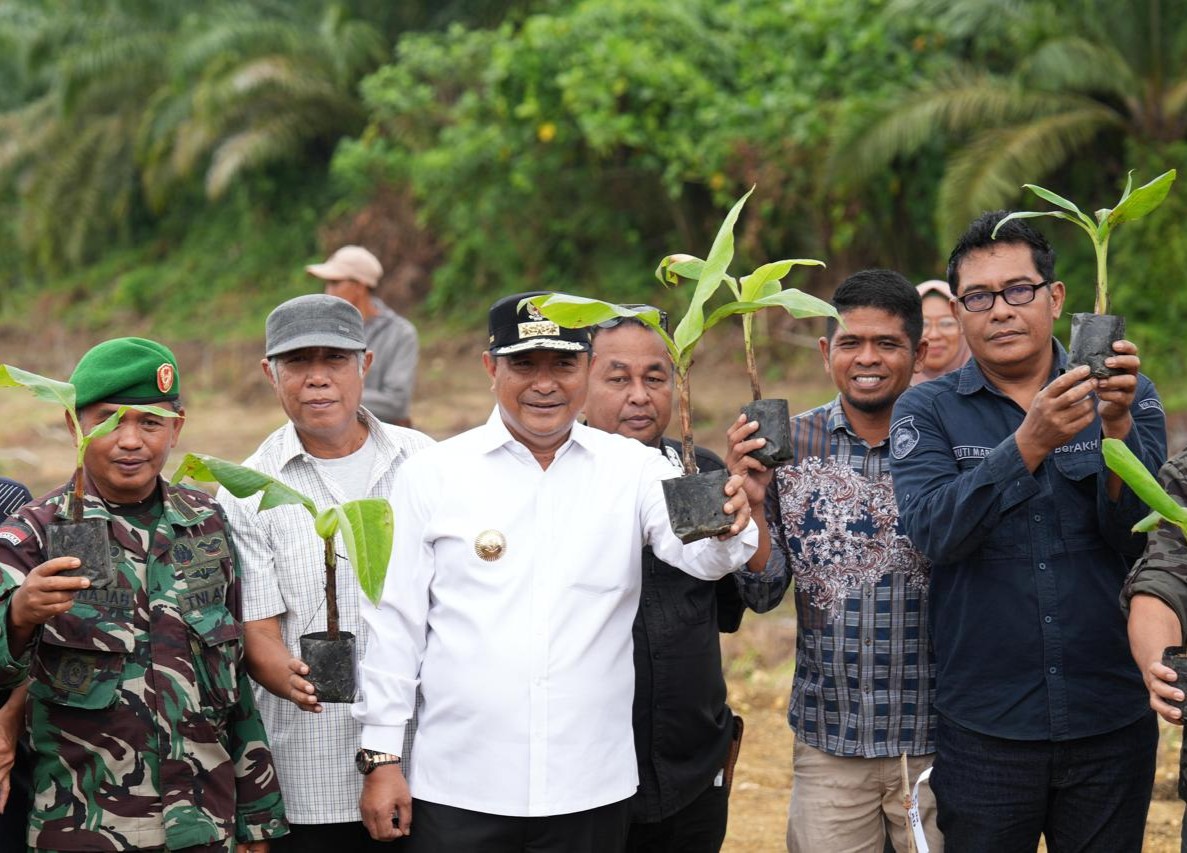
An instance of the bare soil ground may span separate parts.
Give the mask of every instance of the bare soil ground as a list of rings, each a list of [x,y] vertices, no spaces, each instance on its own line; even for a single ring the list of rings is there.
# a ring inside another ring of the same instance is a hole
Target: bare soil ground
[[[762,853],[782,850],[787,805],[792,782],[791,765],[792,738],[785,717],[795,641],[794,611],[789,600],[778,609],[765,615],[748,614],[738,634],[722,637],[731,706],[746,718],[745,740],[735,777],[726,853]],[[259,345],[212,348],[177,347],[189,416],[173,461],[191,449],[239,461],[284,419],[258,367]],[[442,439],[484,421],[493,406],[488,380],[479,363],[481,340],[475,335],[472,340],[431,341],[422,352],[413,416],[417,428]],[[37,494],[67,480],[74,454],[60,412],[21,391],[0,391],[0,473],[23,480]],[[730,347],[730,355],[711,352],[702,355],[692,377],[698,442],[722,453],[725,427],[748,395],[743,366],[732,354],[741,348]],[[1145,853],[1178,852],[1183,805],[1176,797],[1177,759],[1182,730],[1164,725],[1153,803],[1147,825]],[[793,412],[821,403],[834,393],[814,351],[785,347],[784,371],[763,384],[767,396],[789,398]],[[36,349],[7,337],[0,360],[63,379],[85,345],[60,336]],[[1185,433],[1181,427],[1172,436],[1171,447],[1181,447]]]

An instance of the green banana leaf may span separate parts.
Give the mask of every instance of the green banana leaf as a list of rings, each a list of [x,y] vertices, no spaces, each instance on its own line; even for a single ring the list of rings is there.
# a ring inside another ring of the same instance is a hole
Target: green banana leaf
[[[1187,535],[1187,510],[1174,499],[1124,443],[1118,439],[1105,438],[1102,443],[1102,452],[1106,466],[1120,477],[1135,494],[1155,512],[1141,520],[1133,528],[1135,532],[1147,532],[1157,526],[1159,518],[1178,525]]]
[[[284,483],[248,467],[204,454],[188,453],[170,480],[175,484],[187,476],[199,482],[217,482],[238,498],[246,498],[258,492],[262,493],[258,512],[284,505],[301,505],[308,511],[313,520],[315,531],[320,538],[327,541],[340,531],[350,561],[363,592],[372,603],[378,604],[386,577],[394,536],[394,519],[390,502],[377,498],[368,498],[351,501],[319,511],[311,499]]]
[[[49,402],[57,403],[73,413],[75,406],[76,390],[73,384],[52,379],[5,364],[0,364],[0,387],[22,387],[32,392],[36,398]]]

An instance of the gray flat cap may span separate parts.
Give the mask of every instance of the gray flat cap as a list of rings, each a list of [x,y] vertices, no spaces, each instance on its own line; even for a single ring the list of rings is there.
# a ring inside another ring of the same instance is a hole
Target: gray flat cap
[[[283,353],[310,347],[328,347],[354,351],[366,349],[362,316],[354,306],[340,298],[323,294],[310,294],[293,298],[276,307],[266,320],[266,357],[270,358]]]

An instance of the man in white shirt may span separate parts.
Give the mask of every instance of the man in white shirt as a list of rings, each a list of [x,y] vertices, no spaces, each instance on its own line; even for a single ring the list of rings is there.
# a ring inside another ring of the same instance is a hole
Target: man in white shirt
[[[518,303],[530,293],[496,301],[490,312],[490,346],[483,358],[498,404],[486,424],[428,449],[403,467],[392,498],[398,525],[391,566],[380,607],[364,613],[369,639],[361,669],[362,699],[353,709],[363,726],[363,820],[373,837],[383,840],[406,836],[416,818],[411,850],[554,851],[594,853],[623,849],[637,776],[631,726],[633,692],[632,625],[638,606],[643,545],[687,573],[712,581],[744,563],[758,542],[737,477],[728,481],[722,503],[738,516],[728,536],[683,546],[670,529],[660,481],[678,473],[654,448],[574,422],[585,398],[590,359],[586,331],[562,329]],[[409,790],[396,757],[414,707],[418,683],[424,697]]]
[[[273,841],[272,853],[351,853],[366,850],[391,850],[372,840],[359,820],[357,804],[362,785],[354,760],[361,730],[346,704],[321,703],[305,676],[309,669],[299,658],[299,635],[326,629],[324,550],[304,507],[284,506],[257,513],[259,498],[239,499],[220,489],[219,501],[226,510],[244,570],[244,609],[248,671],[257,682],[256,697],[270,742],[291,828],[291,835]],[[416,431],[381,423],[361,403],[364,379],[373,357],[364,344],[363,318],[353,306],[338,297],[319,294],[298,297],[281,304],[268,316],[263,369],[290,421],[270,435],[244,464],[291,485],[322,507],[364,497],[389,497],[397,469],[410,454],[433,442]],[[355,574],[340,554],[337,589],[341,628],[363,642],[359,590]]]

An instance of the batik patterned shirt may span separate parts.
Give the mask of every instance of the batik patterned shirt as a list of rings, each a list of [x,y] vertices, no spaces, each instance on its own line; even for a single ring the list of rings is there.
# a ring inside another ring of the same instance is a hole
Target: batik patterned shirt
[[[8,687],[30,678],[26,720],[33,753],[34,802],[29,823],[29,844],[42,849],[123,851],[162,847],[200,851],[224,850],[231,842],[268,839],[287,832],[279,786],[244,664],[238,565],[220,510],[208,494],[161,484],[163,500],[141,514],[116,515],[106,504],[87,495],[85,517],[105,520],[116,578],[106,586],[79,591],[72,609],[47,621],[20,660],[10,657],[7,630],[0,626],[0,680]],[[0,625],[5,626],[12,595],[28,572],[47,559],[47,527],[65,514],[62,488],[20,509],[0,527]]]
[[[889,473],[889,446],[886,440],[870,448],[849,426],[839,398],[792,419],[794,458],[775,472],[765,503],[772,545],[767,565],[761,573],[740,572],[735,576],[747,605],[761,613],[775,607],[794,580],[797,617],[796,665],[788,713],[789,723],[802,743],[832,754],[849,757],[888,757],[934,752],[934,669],[928,636],[928,561],[911,545],[900,524]]]

